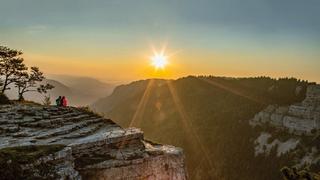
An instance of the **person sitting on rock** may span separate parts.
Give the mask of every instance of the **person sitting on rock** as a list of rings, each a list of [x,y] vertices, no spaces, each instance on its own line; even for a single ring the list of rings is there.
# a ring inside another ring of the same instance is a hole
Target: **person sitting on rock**
[[[62,97],[60,95],[56,100],[56,105],[58,106],[62,106],[61,102],[63,101],[61,101]]]
[[[67,107],[67,100],[65,96],[64,95],[61,99],[61,104],[63,107]]]

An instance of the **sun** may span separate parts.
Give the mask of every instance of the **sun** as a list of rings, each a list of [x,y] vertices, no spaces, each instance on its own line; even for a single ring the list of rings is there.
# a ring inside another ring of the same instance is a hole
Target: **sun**
[[[168,59],[166,55],[163,54],[165,53],[155,53],[151,58],[151,62],[152,66],[153,66],[157,69],[163,69],[167,66],[168,62]]]

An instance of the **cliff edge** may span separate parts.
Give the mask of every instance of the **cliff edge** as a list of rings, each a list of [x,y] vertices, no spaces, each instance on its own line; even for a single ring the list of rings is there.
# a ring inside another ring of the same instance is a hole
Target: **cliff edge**
[[[156,144],[144,139],[143,132],[138,129],[134,128],[123,129],[112,121],[82,108],[67,107],[67,108],[52,106],[46,107],[34,104],[15,104],[11,105],[0,105],[0,158],[1,174],[6,173],[8,179],[17,178],[22,178],[67,179],[171,179],[180,180],[187,179],[187,174],[184,162],[184,155],[182,149],[173,146]]]

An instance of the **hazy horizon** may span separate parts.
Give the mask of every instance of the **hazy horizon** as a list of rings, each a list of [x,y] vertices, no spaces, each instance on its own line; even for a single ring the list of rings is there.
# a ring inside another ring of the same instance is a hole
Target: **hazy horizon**
[[[167,78],[174,79],[190,75],[208,75],[238,77],[267,76],[276,77],[294,77],[320,83],[320,43],[320,13],[318,9],[320,2],[315,0],[306,2],[295,0],[270,1],[262,0],[258,1],[248,0],[241,1],[229,0],[225,1],[219,0],[212,1],[206,0],[195,1],[187,0],[160,1],[148,0],[131,1],[127,0],[119,1],[113,0],[107,1],[97,0],[91,1],[79,0],[62,1],[18,0],[1,0],[0,19],[2,23],[0,27],[0,35],[1,43],[11,48],[23,50],[26,64],[39,66],[47,74],[61,74],[92,77],[105,81],[129,82],[135,80],[153,78]],[[165,46],[165,53],[170,56],[168,65],[164,70],[156,71],[150,64],[150,58],[153,54],[153,49],[159,51]]]
[[[46,78],[48,79],[60,81],[58,80],[63,79],[64,76],[68,77],[79,78],[92,78],[92,79],[100,81],[100,82],[116,86],[126,84],[133,82],[142,80],[155,79],[171,80],[175,80],[186,77],[191,76],[210,76],[217,77],[236,78],[251,78],[260,77],[264,75],[258,76],[226,76],[222,75],[206,74],[191,74],[183,76],[172,78],[151,77],[147,78],[127,79],[117,79],[103,78],[99,78],[87,76],[77,75],[55,74],[46,74]],[[296,78],[298,79],[300,78],[288,76],[274,77],[265,75],[268,77],[275,79],[286,78]],[[315,83],[319,84],[319,81],[312,81],[307,79],[299,79],[301,80],[306,80],[311,83]]]

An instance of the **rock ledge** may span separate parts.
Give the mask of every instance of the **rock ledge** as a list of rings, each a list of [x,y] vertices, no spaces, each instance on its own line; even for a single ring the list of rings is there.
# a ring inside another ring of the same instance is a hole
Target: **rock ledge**
[[[187,178],[186,168],[184,162],[184,157],[182,149],[171,146],[155,144],[151,142],[144,140],[143,132],[136,128],[123,129],[112,121],[104,118],[98,115],[80,108],[69,107],[65,108],[52,106],[46,107],[40,105],[22,104],[17,104],[13,105],[0,105],[0,150],[17,147],[61,145],[65,147],[61,150],[47,155],[40,158],[36,161],[38,164],[50,162],[58,179],[165,179],[174,179],[178,180]],[[23,168],[33,167],[33,164],[22,164]]]

